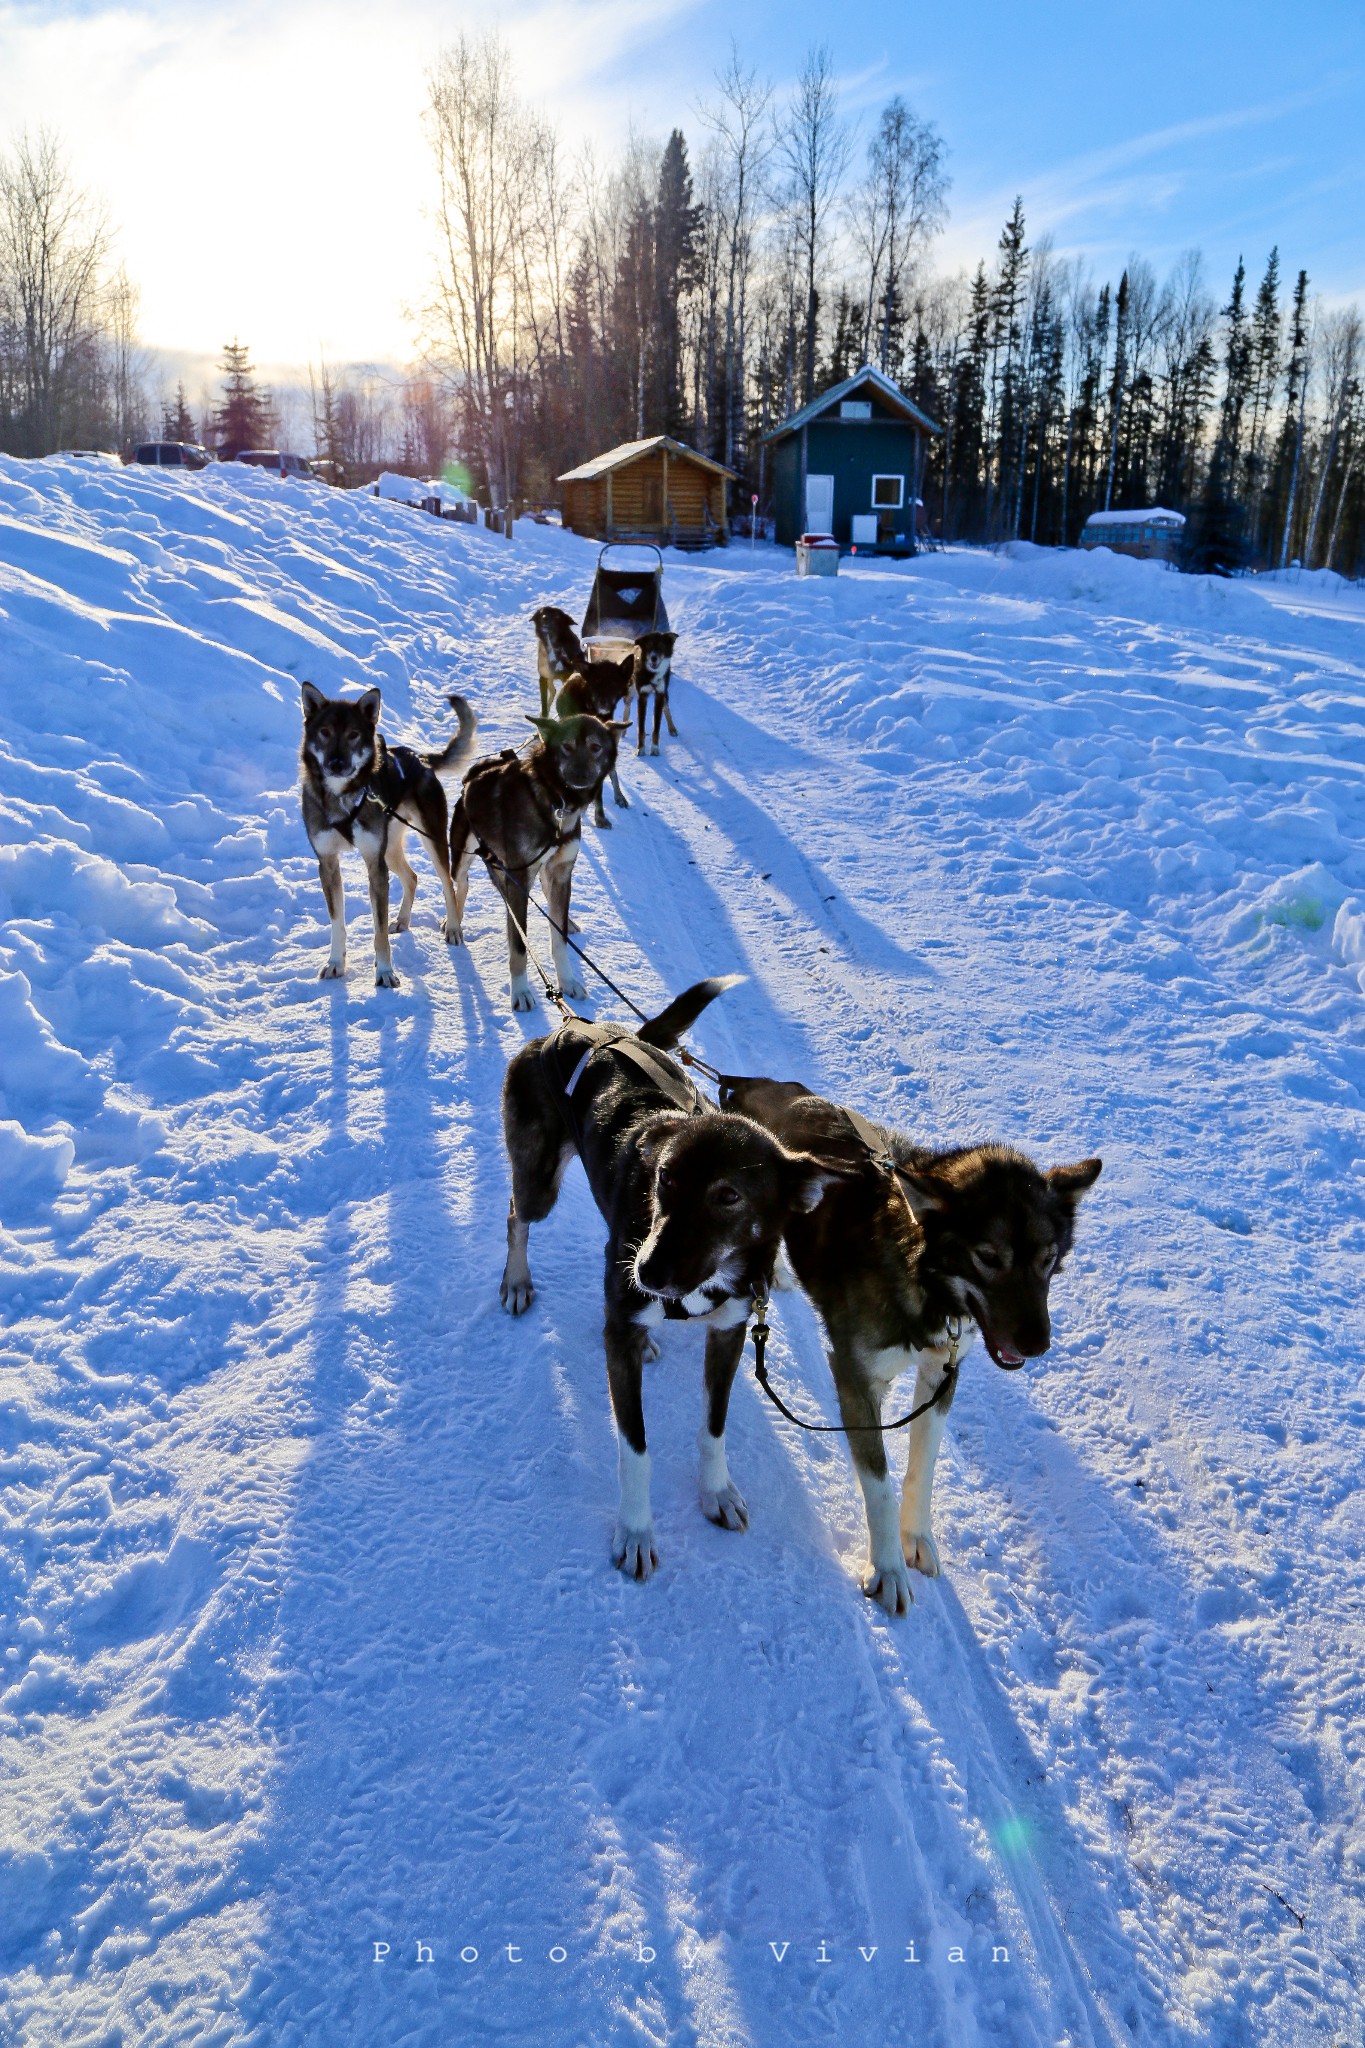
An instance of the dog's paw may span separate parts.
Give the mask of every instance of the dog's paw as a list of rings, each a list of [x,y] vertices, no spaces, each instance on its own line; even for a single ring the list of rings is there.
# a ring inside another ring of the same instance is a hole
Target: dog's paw
[[[904,1564],[892,1561],[882,1565],[870,1564],[863,1578],[863,1590],[866,1596],[882,1605],[891,1617],[907,1614],[914,1603],[908,1569]]]
[[[400,984],[400,978],[397,972],[391,965],[385,966],[376,965],[375,978],[375,987],[380,988],[397,988]]]
[[[613,829],[611,821],[604,811],[600,816],[594,816],[594,825],[600,830],[608,830]]]
[[[586,999],[587,989],[582,980],[575,974],[571,974],[561,981],[560,994],[569,1001]]]
[[[646,1336],[641,1351],[641,1362],[645,1365],[657,1362],[661,1355],[660,1348],[653,1336]]]
[[[580,922],[576,919],[570,916],[567,923],[567,929],[570,934],[575,935],[581,934],[583,928]]]
[[[722,1488],[710,1490],[703,1484],[700,1490],[700,1504],[707,1519],[728,1530],[741,1531],[749,1528],[748,1506],[731,1479]]]
[[[529,1274],[522,1278],[514,1278],[505,1270],[500,1286],[500,1301],[509,1314],[515,1317],[524,1313],[531,1305],[535,1297],[535,1290]]]
[[[615,792],[614,797],[617,806],[624,809],[630,807],[629,800],[624,792]]]
[[[329,960],[320,968],[318,979],[325,980],[344,978],[346,974],[346,964],[345,960],[338,962]]]
[[[618,1521],[613,1537],[611,1554],[614,1564],[626,1575],[641,1581],[647,1580],[658,1569],[658,1556],[652,1524],[636,1530]]]
[[[402,934],[410,928],[410,916],[400,913],[393,922],[392,929],[395,934]]]
[[[523,977],[513,981],[511,991],[511,1007],[514,1012],[529,1012],[534,1006],[534,997],[529,985]]]
[[[659,744],[653,743],[649,750],[651,757],[657,757],[660,752]]]
[[[460,927],[451,923],[448,919],[443,919],[441,928],[444,939],[448,946],[454,947],[460,945],[462,941],[462,935]]]
[[[928,1530],[916,1531],[902,1529],[902,1540],[906,1561],[909,1567],[931,1577],[941,1575],[941,1561],[934,1538]]]

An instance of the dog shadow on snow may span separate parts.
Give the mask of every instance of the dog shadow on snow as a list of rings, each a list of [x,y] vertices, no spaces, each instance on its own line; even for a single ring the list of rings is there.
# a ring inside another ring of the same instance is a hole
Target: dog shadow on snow
[[[493,895],[450,961],[425,931],[404,942],[398,1001],[333,1004],[324,1118],[381,1148],[385,1167],[332,1205],[307,1311],[312,1422],[298,1490],[278,1639],[278,1772],[260,1856],[261,1953],[242,2015],[262,2048],[290,2021],[341,2038],[438,2044],[499,2036],[570,2048],[587,2039],[778,2043],[946,2038],[964,2004],[1005,1995],[980,1961],[969,1983],[944,1960],[946,1940],[971,1933],[929,1872],[981,1871],[969,1817],[934,1787],[934,1746],[954,1734],[948,1686],[930,1730],[878,1680],[888,1636],[838,1557],[789,1435],[737,1389],[735,1462],[756,1517],[747,1537],[713,1529],[694,1500],[701,1349],[690,1334],[671,1341],[647,1388],[664,1570],[647,1588],[624,1582],[606,1555],[617,1480],[601,1341],[600,1222],[577,1166],[532,1247],[538,1302],[516,1323],[497,1304],[508,1191],[497,1106],[508,1045],[554,1024],[543,1004],[507,1031],[503,918]],[[903,1627],[897,1660],[913,1672],[929,1634],[952,1653],[991,1736],[980,1796],[987,1805],[1027,1747],[967,1628],[932,1623],[933,1592]],[[1060,1873],[1096,1894],[1085,1923],[1092,1953],[1133,1974],[1132,1955],[1054,1801],[1029,1792]],[[1116,2040],[1066,1964],[1054,1909],[1013,1874],[992,1881],[1016,1898],[1045,1974],[1054,1963],[1071,1986],[1057,2002],[1096,2043]],[[793,1027],[752,983],[726,1030],[755,1044],[792,1044]],[[890,1948],[935,1929],[944,1936],[909,2001]],[[1038,1997],[1012,1978],[1019,2041],[1038,2039]],[[813,1388],[823,1370],[808,1311],[806,1317],[802,1378]],[[876,1970],[858,1960],[858,1941],[889,1945]],[[768,1943],[793,1944],[780,1967]]]
[[[755,890],[768,887],[758,876],[769,870],[774,889],[791,891],[797,910],[856,953],[864,963],[895,977],[932,982],[938,979],[935,967],[852,904],[845,888],[801,843],[800,828],[807,820],[803,803],[784,810],[779,797],[751,792],[777,792],[782,768],[799,766],[808,782],[819,777],[825,761],[767,734],[727,703],[694,685],[688,693],[688,710],[697,709],[705,723],[699,746],[692,726],[657,763],[639,764],[662,769],[701,813],[716,813],[737,853],[755,869]],[[627,787],[649,802],[648,786],[637,771]],[[803,904],[793,871],[803,877],[810,899]]]

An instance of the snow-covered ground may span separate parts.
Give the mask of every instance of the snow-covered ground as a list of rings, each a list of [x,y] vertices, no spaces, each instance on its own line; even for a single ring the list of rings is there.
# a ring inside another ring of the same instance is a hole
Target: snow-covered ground
[[[476,875],[466,951],[447,952],[428,869],[394,993],[373,989],[359,866],[350,874],[351,978],[318,983],[325,919],[293,792],[298,682],[382,685],[391,737],[439,739],[451,687],[476,700],[490,749],[521,738],[535,694],[529,609],[585,601],[594,550],[525,525],[515,539],[245,472],[191,477],[0,462],[0,1217],[7,1226],[0,1375],[0,2039],[8,2044],[587,2044],[1360,2043],[1365,1884],[1361,1460],[1365,908],[1365,603],[1324,577],[1216,586],[1106,555],[959,552],[802,583],[771,549],[668,563],[681,738],[625,774],[633,808],[585,843],[575,888],[587,944],[648,1005],[707,972],[747,971],[696,1036],[722,1066],[800,1077],[935,1142],[993,1134],[1051,1162],[1101,1151],[1107,1163],[1054,1296],[1054,1353],[1010,1380],[972,1354],[941,1458],[936,1516],[946,1569],[899,1624],[861,1597],[862,1509],[839,1441],[796,1436],[745,1381],[732,1408],[732,1463],[754,1518],[742,1538],[707,1525],[694,1502],[699,1340],[673,1330],[647,1390],[663,1570],[642,1589],[608,1563],[616,1474],[600,1342],[599,1222],[578,1171],[532,1245],[540,1299],[515,1325],[497,1307],[507,1187],[495,1106],[506,1056],[546,1019],[511,1016],[496,900]],[[773,1370],[809,1413],[832,1405],[814,1318],[784,1301]]]

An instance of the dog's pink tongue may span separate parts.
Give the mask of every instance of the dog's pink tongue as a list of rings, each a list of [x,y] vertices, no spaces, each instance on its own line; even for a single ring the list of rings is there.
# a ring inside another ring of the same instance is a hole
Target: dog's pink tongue
[[[999,1343],[991,1337],[987,1336],[987,1345],[995,1362],[1004,1369],[1013,1370],[1021,1368],[1025,1362],[1024,1356],[1006,1345]]]

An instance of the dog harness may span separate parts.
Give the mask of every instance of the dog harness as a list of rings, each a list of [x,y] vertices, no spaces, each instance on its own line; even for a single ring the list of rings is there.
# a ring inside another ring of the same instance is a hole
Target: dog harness
[[[342,832],[348,839],[366,804],[373,802],[389,817],[398,818],[396,807],[404,792],[410,774],[415,774],[419,764],[415,751],[405,747],[388,747],[385,742],[384,754],[377,771],[358,792],[352,805],[336,823],[328,821],[329,829]],[[421,836],[429,837],[409,820],[401,819]]]
[[[577,1146],[580,1134],[571,1099],[590,1062],[599,1052],[608,1051],[630,1061],[680,1109],[689,1115],[703,1114],[708,1106],[680,1068],[661,1052],[628,1033],[619,1036],[619,1027],[583,1021],[576,1027],[592,1038],[562,1088],[561,1110]],[[693,1291],[705,1300],[705,1307],[689,1309],[683,1299],[658,1296],[665,1320],[682,1321],[705,1317],[731,1299],[745,1299],[744,1292],[712,1284]],[[756,1287],[748,1292],[751,1303],[759,1299]],[[761,1292],[766,1300],[766,1285]]]

